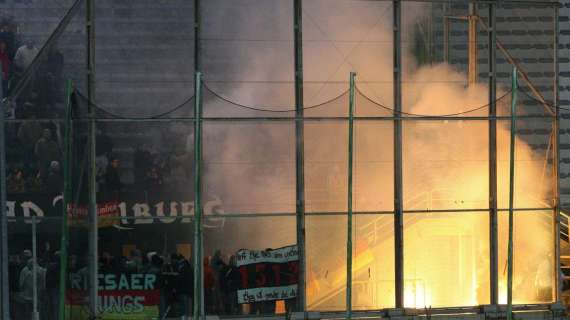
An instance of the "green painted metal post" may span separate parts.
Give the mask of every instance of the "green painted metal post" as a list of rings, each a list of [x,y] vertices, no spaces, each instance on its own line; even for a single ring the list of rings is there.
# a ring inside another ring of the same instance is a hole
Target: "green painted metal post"
[[[67,273],[68,255],[68,214],[67,210],[71,197],[72,178],[71,171],[72,164],[71,153],[72,119],[71,97],[72,95],[72,81],[68,79],[66,87],[66,99],[64,133],[64,159],[63,164],[64,182],[63,203],[61,233],[60,256],[60,268],[59,291],[58,319],[64,320],[65,316],[65,298]]]
[[[511,124],[510,147],[509,182],[509,222],[508,245],[508,255],[507,266],[508,270],[507,279],[507,319],[512,320],[512,311],[513,267],[513,248],[514,226],[514,213],[513,209],[514,205],[514,175],[515,165],[514,160],[515,156],[516,118],[517,88],[517,69],[515,66],[512,73],[512,87],[511,110]]]
[[[86,26],[87,41],[86,45],[87,53],[86,59],[87,75],[87,84],[88,110],[90,119],[88,128],[89,140],[89,177],[88,181],[89,199],[89,267],[89,309],[92,317],[97,316],[98,312],[98,247],[99,234],[98,233],[97,186],[96,147],[96,124],[95,120],[96,116],[95,105],[95,50],[95,0],[87,0],[86,5]]]
[[[348,206],[347,229],[347,270],[346,293],[346,301],[347,319],[352,319],[352,261],[353,249],[352,238],[353,216],[353,151],[354,147],[353,143],[354,129],[355,85],[355,79],[356,73],[352,72],[350,74],[349,105],[349,119],[348,142]]]
[[[194,223],[194,248],[193,252],[194,274],[194,290],[193,313],[193,319],[199,319],[204,316],[203,283],[202,275],[203,275],[202,253],[203,247],[202,243],[203,233],[202,218],[201,195],[201,165],[202,157],[201,153],[202,143],[201,139],[202,125],[202,97],[201,86],[202,76],[201,72],[195,72],[195,92],[194,115],[194,156],[195,166],[194,170],[195,178],[195,191],[194,200],[195,204]]]

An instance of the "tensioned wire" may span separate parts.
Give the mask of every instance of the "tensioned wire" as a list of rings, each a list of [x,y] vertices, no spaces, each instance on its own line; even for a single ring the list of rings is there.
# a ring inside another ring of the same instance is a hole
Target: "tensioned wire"
[[[96,103],[92,101],[82,93],[79,90],[75,89],[75,93],[84,100],[91,106],[95,107],[96,109],[101,111],[113,117],[118,119],[129,120],[136,120],[157,119],[162,118],[179,110],[185,106],[194,99],[194,94],[185,100],[181,103],[173,107],[169,110],[158,114],[144,117],[122,115],[112,112]]]
[[[428,117],[450,117],[463,115],[481,110],[490,106],[490,103],[475,107],[461,112],[446,114],[420,114],[402,111],[398,111],[391,107],[389,107],[382,103],[378,102],[366,95],[356,86],[357,92],[370,103],[377,108],[385,110],[390,112],[394,115],[401,115],[412,116],[417,118]],[[264,106],[248,105],[234,101],[213,90],[204,82],[204,88],[214,96],[234,107],[253,111],[275,113],[283,113],[294,112],[295,108],[291,106],[278,107],[274,106],[272,107]],[[129,120],[135,120],[158,119],[162,118],[179,110],[189,103],[194,97],[194,95],[169,110],[155,115],[143,117],[120,115],[110,111],[106,108],[98,104],[88,100],[88,98],[76,89],[77,94],[97,109],[118,119]],[[348,92],[348,89],[337,96],[331,99],[311,106],[303,107],[303,110],[320,108],[345,96]],[[508,91],[493,102],[497,103],[509,95],[512,91]],[[175,120],[177,118],[167,118]],[[282,108],[282,110],[277,109]]]

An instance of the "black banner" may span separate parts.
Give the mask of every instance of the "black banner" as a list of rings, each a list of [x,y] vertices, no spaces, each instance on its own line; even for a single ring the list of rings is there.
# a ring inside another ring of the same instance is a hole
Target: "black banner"
[[[243,249],[237,252],[237,263],[241,276],[242,283],[238,292],[238,303],[243,304],[264,301],[295,299],[296,295],[299,271],[298,258],[298,249],[296,245],[281,248],[266,250],[249,250]]]

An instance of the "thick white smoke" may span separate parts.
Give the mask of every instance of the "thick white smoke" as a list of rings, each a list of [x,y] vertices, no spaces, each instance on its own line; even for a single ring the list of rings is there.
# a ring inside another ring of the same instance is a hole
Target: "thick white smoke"
[[[304,42],[305,107],[333,98],[348,89],[347,79],[350,71],[358,72],[357,85],[364,95],[388,107],[393,107],[391,3],[385,2],[319,0],[304,2]],[[295,213],[295,131],[293,122],[260,121],[205,124],[204,150],[207,173],[205,180],[207,193],[221,195],[226,213]],[[434,214],[407,214],[405,220],[405,255],[406,305],[415,307],[472,305],[488,303],[488,231],[489,221],[486,212]],[[459,210],[488,208],[488,123],[484,121],[427,121],[410,120],[404,122],[404,210]],[[224,12],[224,29],[215,31],[239,39],[260,37],[268,41],[228,45],[227,57],[232,63],[231,79],[263,81],[210,86],[216,91],[232,100],[246,105],[271,106],[280,111],[292,107],[294,102],[293,79],[292,2],[268,1],[215,2],[211,5]],[[415,23],[431,13],[431,5],[404,3],[403,54],[403,103],[405,112],[429,115],[460,113],[488,104],[487,83],[466,86],[466,74],[443,62],[419,67],[412,52]],[[347,207],[347,123],[338,121],[309,121],[305,121],[305,187],[307,212],[344,212]],[[355,308],[379,308],[393,306],[393,221],[390,216],[355,216]],[[393,211],[393,127],[391,121],[358,121],[355,127],[354,207],[356,211]],[[346,247],[346,218],[338,216],[318,217],[307,217],[307,235],[309,307],[321,310],[343,309],[344,293]],[[552,282],[553,273],[539,272],[553,247],[549,212],[518,215],[516,226],[515,265],[517,292],[528,292],[515,297],[515,302],[537,302],[537,283]],[[294,217],[257,219],[247,218],[226,219],[225,230],[213,231],[206,246],[231,251],[244,247],[258,249],[288,245],[296,242]],[[544,165],[544,154],[535,154],[523,139],[517,139],[516,207],[535,207],[550,206],[549,167]],[[499,208],[507,208],[509,123],[498,123]],[[284,115],[237,109],[215,98],[207,99],[206,114],[222,116],[277,116]],[[305,111],[309,116],[338,116],[347,114],[349,100],[344,96],[321,107]],[[378,107],[359,94],[357,98],[357,114],[361,116],[389,116],[389,112]],[[505,268],[506,225],[503,211],[500,221],[500,272]],[[467,116],[486,116],[489,109],[483,108]],[[498,96],[505,94],[509,88],[499,88]],[[507,96],[501,102],[508,104],[510,100]]]

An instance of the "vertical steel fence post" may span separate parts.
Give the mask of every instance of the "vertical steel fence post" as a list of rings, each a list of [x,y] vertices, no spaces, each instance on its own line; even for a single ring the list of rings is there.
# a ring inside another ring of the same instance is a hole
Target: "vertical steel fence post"
[[[203,252],[203,246],[202,242],[203,238],[202,207],[201,199],[202,193],[201,171],[202,161],[202,140],[201,136],[202,130],[202,95],[201,88],[202,76],[201,72],[196,72],[195,77],[195,91],[194,114],[194,159],[195,163],[194,200],[195,204],[194,223],[194,248],[193,252],[194,274],[194,288],[193,319],[201,319],[204,315],[203,282],[203,266],[202,262]]]
[[[509,220],[508,243],[507,272],[507,319],[512,320],[512,307],[513,285],[513,252],[514,230],[514,194],[515,164],[516,122],[517,85],[517,68],[515,67],[512,72],[511,109],[510,147],[509,170]]]
[[[96,162],[96,124],[95,120],[96,114],[94,103],[95,99],[95,23],[94,19],[95,9],[95,0],[87,0],[86,7],[87,59],[87,91],[90,121],[89,122],[89,180],[88,178],[89,190],[89,254],[90,258],[89,269],[89,283],[90,311],[92,316],[96,316],[98,311],[98,290],[97,286],[98,280],[98,224],[96,178],[97,173]]]
[[[61,228],[60,259],[59,297],[58,304],[58,320],[65,320],[65,298],[67,278],[68,246],[68,211],[67,211],[71,196],[72,181],[71,166],[72,168],[71,147],[72,123],[72,108],[71,104],[72,86],[72,81],[68,79],[66,87],[66,100],[64,132],[64,159],[63,163],[64,175],[64,181],[63,204]]]
[[[37,275],[38,277],[37,240],[37,218],[34,214],[32,217],[32,282],[33,280],[32,289],[32,320],[39,320],[38,303],[38,289],[37,285],[38,281]]]
[[[3,92],[2,81],[0,81],[0,254],[0,278],[1,290],[0,310],[2,311],[1,316],[2,319],[10,319],[10,309],[8,259],[8,234],[6,210],[6,167],[5,163],[6,159],[5,148],[5,141],[6,137],[5,132],[5,107]],[[0,75],[2,72],[2,68],[0,65]]]
[[[305,217],[305,191],[304,168],[304,139],[303,84],[303,61],[302,28],[302,0],[294,0],[294,49],[295,81],[295,143],[296,156],[295,160],[296,166],[296,233],[299,261],[299,268],[297,298],[297,311],[306,312],[306,278]]]
[[[554,268],[555,276],[555,282],[554,295],[556,303],[560,301],[562,292],[561,275],[560,248],[560,213],[561,209],[560,194],[560,180],[559,176],[560,154],[560,142],[559,131],[560,121],[559,96],[559,89],[558,85],[559,69],[558,63],[559,53],[558,42],[559,44],[559,23],[558,18],[559,10],[558,5],[554,5],[554,33],[553,37],[554,67],[553,92],[553,101],[555,108],[555,117],[553,125],[553,172],[555,195],[554,203],[555,209],[553,214],[555,238],[554,236],[555,258],[555,264]]]
[[[353,247],[352,238],[353,216],[353,155],[354,143],[353,139],[354,133],[354,120],[355,98],[355,73],[351,72],[349,81],[350,85],[349,94],[349,108],[348,153],[348,200],[347,204],[348,208],[347,227],[347,270],[346,293],[346,299],[347,319],[352,319],[352,261]]]
[[[32,217],[32,282],[33,280],[32,289],[32,320],[39,320],[40,315],[38,309],[38,280],[37,275],[38,277],[37,246],[37,218],[34,214]]]
[[[202,252],[203,248],[202,240],[203,240],[202,218],[201,201],[201,174],[202,156],[201,152],[202,112],[202,85],[201,62],[201,45],[200,41],[201,27],[201,0],[194,0],[194,72],[195,76],[194,91],[194,160],[195,164],[194,173],[195,177],[194,192],[195,209],[193,251],[194,292],[193,307],[193,319],[200,319],[204,314],[203,274]]]
[[[402,110],[402,101],[401,50],[401,0],[393,0],[393,82],[394,106],[396,119],[394,119],[394,223],[395,245],[395,308],[404,308],[404,263],[403,244],[404,240],[403,235],[403,188],[402,145],[402,121],[399,117]]]
[[[201,61],[201,46],[200,42],[201,20],[201,11],[200,0],[194,0],[194,72],[200,71]]]
[[[497,197],[497,130],[495,117],[496,115],[496,33],[495,10],[495,3],[491,2],[488,4],[489,16],[488,22],[489,64],[489,72],[488,76],[489,86],[489,117],[491,117],[488,123],[489,125],[489,188],[489,226],[490,256],[490,304],[496,305],[499,301],[498,270],[498,220]]]

